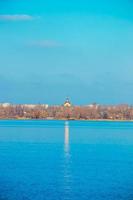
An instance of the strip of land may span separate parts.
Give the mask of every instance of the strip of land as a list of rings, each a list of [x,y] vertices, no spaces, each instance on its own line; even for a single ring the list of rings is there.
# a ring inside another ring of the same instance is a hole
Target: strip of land
[[[0,119],[44,119],[51,120],[55,119],[64,120],[93,120],[98,121],[102,120],[111,121],[132,121],[133,119],[133,106],[130,106],[126,104],[118,105],[107,105],[109,106],[93,104],[85,106],[75,106],[67,104],[58,106],[58,105],[54,106],[50,106],[42,104],[35,105],[23,104],[1,104],[0,107]]]

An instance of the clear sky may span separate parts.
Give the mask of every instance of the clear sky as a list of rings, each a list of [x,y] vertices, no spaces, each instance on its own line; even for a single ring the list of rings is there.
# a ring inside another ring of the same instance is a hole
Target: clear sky
[[[87,104],[93,102],[110,104],[123,103],[133,104],[133,0],[127,0],[63,0],[0,0],[0,102],[29,103],[38,103],[59,104],[63,102],[66,96],[69,96],[74,104]]]

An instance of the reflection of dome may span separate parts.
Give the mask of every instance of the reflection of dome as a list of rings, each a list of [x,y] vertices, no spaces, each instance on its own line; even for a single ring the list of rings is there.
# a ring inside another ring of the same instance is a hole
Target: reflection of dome
[[[64,103],[64,107],[71,107],[71,101],[70,103],[69,99],[68,97]]]

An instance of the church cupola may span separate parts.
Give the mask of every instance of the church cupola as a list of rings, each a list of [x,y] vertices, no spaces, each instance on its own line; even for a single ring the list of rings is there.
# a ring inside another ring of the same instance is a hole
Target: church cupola
[[[67,97],[65,102],[64,103],[64,107],[71,107],[71,103],[68,97]]]

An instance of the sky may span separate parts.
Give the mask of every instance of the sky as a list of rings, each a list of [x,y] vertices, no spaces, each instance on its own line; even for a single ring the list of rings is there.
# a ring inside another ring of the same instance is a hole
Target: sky
[[[68,95],[72,103],[77,105],[88,104],[95,102],[101,104],[119,104],[124,103],[133,104],[133,0],[67,0],[0,0],[0,102],[23,103],[35,103],[62,104]]]

